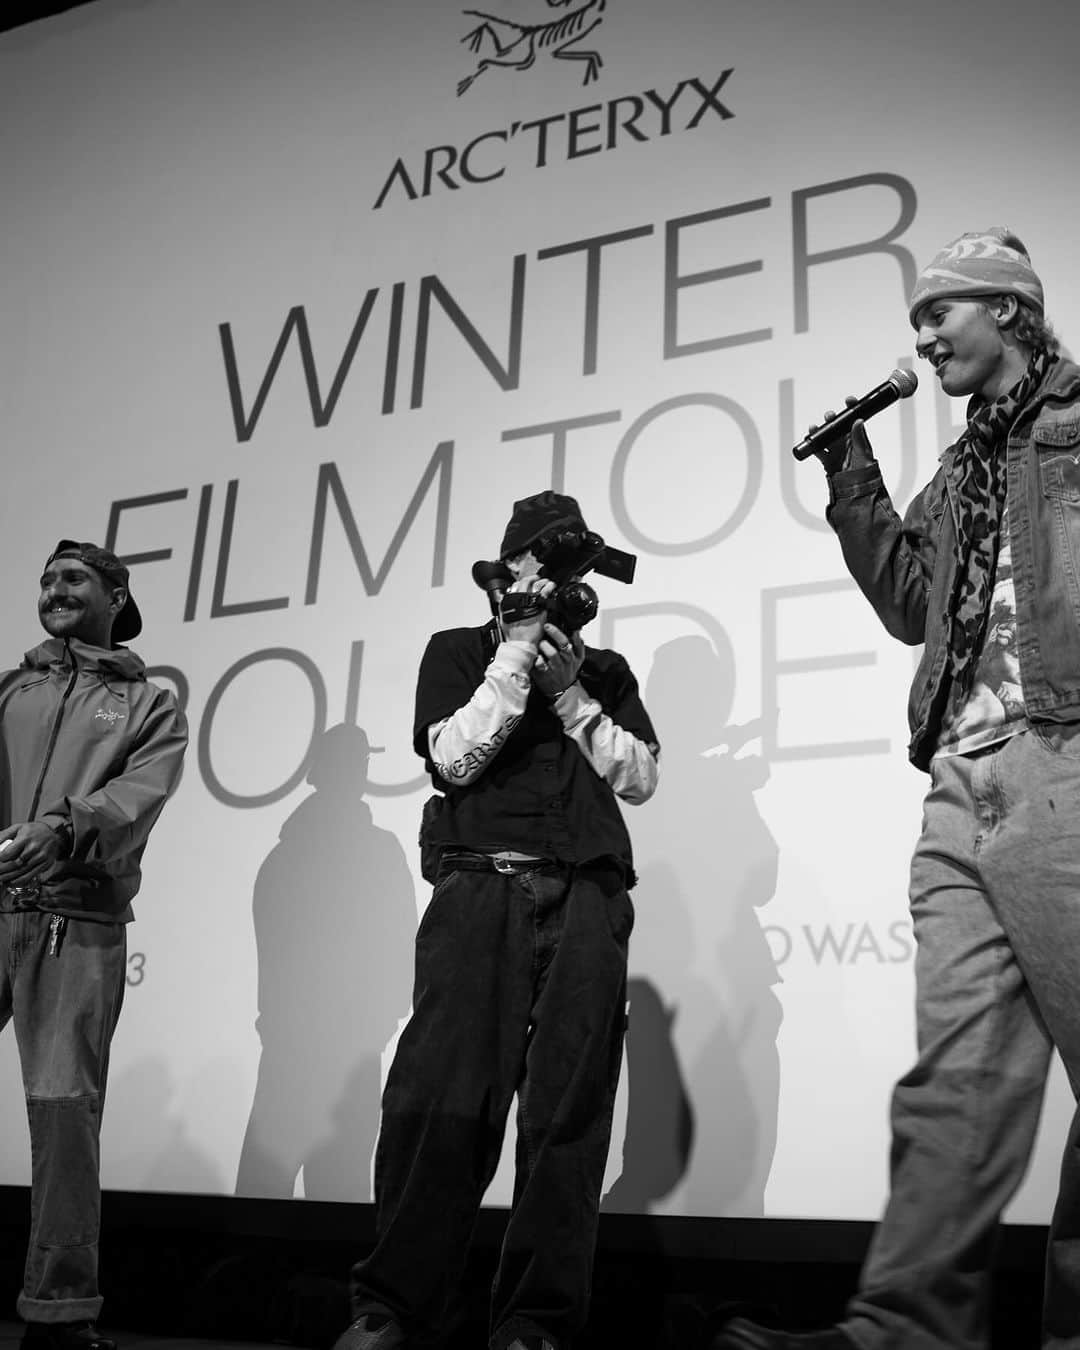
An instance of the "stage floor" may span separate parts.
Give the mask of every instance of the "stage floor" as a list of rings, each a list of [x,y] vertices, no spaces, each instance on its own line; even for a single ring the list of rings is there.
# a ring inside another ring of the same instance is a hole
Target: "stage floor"
[[[210,1197],[136,1196],[108,1193],[103,1207],[102,1278],[105,1306],[100,1326],[124,1350],[282,1350],[329,1350],[349,1321],[348,1273],[352,1262],[371,1245],[373,1223],[370,1208],[314,1202],[247,1202]],[[735,1312],[796,1331],[814,1330],[839,1320],[854,1289],[871,1226],[772,1220],[656,1220],[610,1214],[602,1217],[589,1321],[574,1350],[707,1350],[717,1327]],[[1009,1228],[1003,1233],[991,1289],[992,1350],[1037,1350],[1046,1230]],[[490,1290],[504,1225],[502,1212],[483,1210],[453,1305],[446,1313],[446,1350],[481,1350],[487,1343]],[[21,1188],[0,1188],[0,1350],[16,1350],[23,1331],[13,1312],[22,1277],[29,1198]]]
[[[121,1350],[242,1350],[278,1350],[282,1350],[280,1343],[275,1345],[214,1339],[200,1339],[188,1337],[167,1337],[114,1330],[103,1323],[102,1331],[116,1339]],[[23,1332],[23,1324],[15,1322],[0,1322],[0,1350],[15,1350],[20,1345]]]

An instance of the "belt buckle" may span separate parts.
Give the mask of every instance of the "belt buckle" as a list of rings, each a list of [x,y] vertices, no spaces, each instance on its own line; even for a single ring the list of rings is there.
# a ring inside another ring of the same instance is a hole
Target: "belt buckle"
[[[520,861],[511,859],[495,857],[491,859],[494,869],[498,872],[505,875],[515,875]]]

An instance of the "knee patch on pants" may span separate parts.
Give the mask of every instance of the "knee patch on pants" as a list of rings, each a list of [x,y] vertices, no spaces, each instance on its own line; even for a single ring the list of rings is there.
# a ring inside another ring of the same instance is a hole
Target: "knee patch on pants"
[[[27,1098],[33,1166],[33,1241],[44,1247],[71,1247],[97,1243],[100,1221],[99,1149],[100,1126],[100,1096],[95,1093],[76,1097],[56,1098]]]

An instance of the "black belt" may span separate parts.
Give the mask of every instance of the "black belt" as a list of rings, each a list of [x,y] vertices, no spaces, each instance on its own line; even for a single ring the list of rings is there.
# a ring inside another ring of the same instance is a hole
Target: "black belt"
[[[495,871],[505,875],[514,875],[529,871],[567,869],[572,865],[563,861],[541,857],[531,858],[508,858],[486,853],[450,848],[442,849],[440,865],[447,870]]]

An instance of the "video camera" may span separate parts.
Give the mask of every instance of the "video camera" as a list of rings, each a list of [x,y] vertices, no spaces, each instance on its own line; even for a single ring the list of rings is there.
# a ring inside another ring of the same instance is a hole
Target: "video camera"
[[[629,585],[633,581],[637,560],[635,556],[609,546],[596,532],[572,526],[562,526],[538,537],[528,546],[541,565],[539,575],[555,582],[556,590],[545,598],[533,592],[507,592],[514,575],[503,561],[478,561],[472,568],[473,581],[488,593],[493,615],[509,622],[517,622],[534,617],[546,609],[549,621],[568,636],[577,632],[597,614],[599,603],[595,590],[581,579],[591,571]]]

